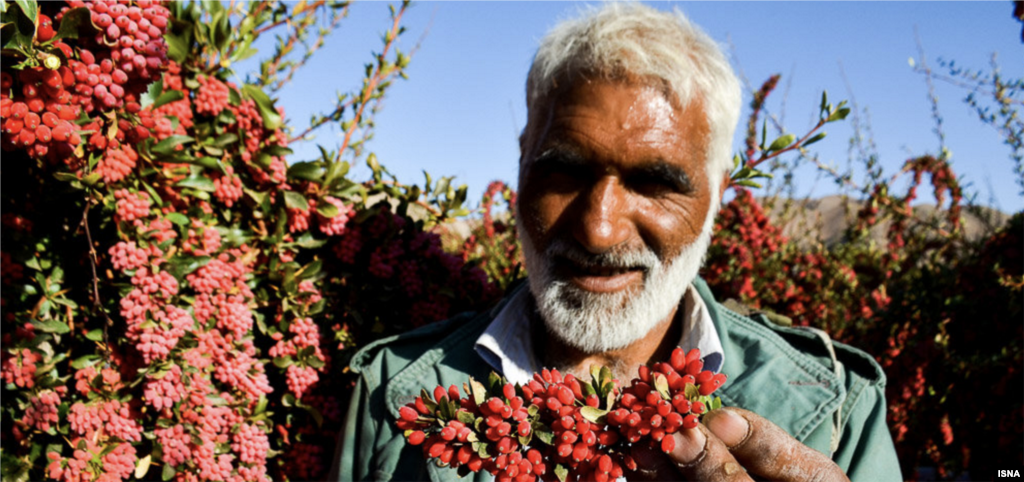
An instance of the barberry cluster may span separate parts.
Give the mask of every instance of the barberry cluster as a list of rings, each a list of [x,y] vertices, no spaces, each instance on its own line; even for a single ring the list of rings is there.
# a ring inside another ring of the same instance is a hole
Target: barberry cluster
[[[604,482],[622,477],[627,470],[637,470],[636,462],[629,454],[632,446],[647,444],[668,453],[675,449],[673,434],[681,430],[693,429],[704,412],[721,406],[720,400],[709,396],[725,382],[725,375],[704,370],[699,350],[675,348],[669,362],[640,367],[639,374],[628,387],[621,390],[607,368],[592,367],[592,382],[580,381],[573,375],[545,369],[524,385],[513,385],[492,374],[488,387],[472,379],[463,387],[468,397],[462,398],[456,386],[434,388],[432,395],[425,390],[412,402],[400,408],[397,423],[410,444],[422,446],[425,456],[440,465],[458,469],[462,475],[486,470],[500,481],[569,480],[592,480]]]

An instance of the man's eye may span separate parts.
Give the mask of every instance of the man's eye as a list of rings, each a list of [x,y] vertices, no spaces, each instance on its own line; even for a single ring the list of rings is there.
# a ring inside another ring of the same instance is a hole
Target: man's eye
[[[678,186],[670,180],[661,177],[653,176],[636,176],[628,180],[628,185],[636,192],[647,195],[663,195],[671,193],[678,192]]]

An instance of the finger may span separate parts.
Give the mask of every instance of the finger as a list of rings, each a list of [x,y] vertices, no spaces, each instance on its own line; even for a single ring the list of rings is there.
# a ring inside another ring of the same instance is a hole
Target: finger
[[[632,472],[629,476],[627,480],[656,481],[664,481],[677,480],[681,477],[676,467],[663,452],[651,447],[639,445],[634,445],[631,451],[631,455],[637,465],[637,470]]]
[[[743,468],[729,452],[727,447],[704,427],[699,425],[696,428],[682,431],[665,437],[674,437],[676,444],[675,449],[668,454],[656,449],[645,447],[637,447],[633,449],[632,455],[639,468],[628,479],[633,480],[667,481],[672,480],[695,480],[711,482],[745,482],[751,480]]]
[[[828,457],[796,440],[781,428],[755,413],[734,407],[729,407],[709,412],[704,418],[703,422],[714,436],[725,445],[739,463],[749,471],[771,480],[790,481],[829,482],[849,480],[840,468]]]

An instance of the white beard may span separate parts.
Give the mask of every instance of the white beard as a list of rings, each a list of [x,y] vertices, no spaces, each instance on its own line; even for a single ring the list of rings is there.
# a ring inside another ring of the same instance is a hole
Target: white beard
[[[593,255],[581,249],[575,244],[559,239],[552,241],[545,253],[538,253],[525,230],[520,228],[520,236],[531,291],[549,332],[565,343],[585,353],[599,353],[623,348],[644,337],[652,329],[668,317],[680,302],[684,293],[699,271],[710,243],[717,206],[713,202],[697,239],[666,265],[646,244],[636,252],[613,253]],[[587,291],[566,280],[558,279],[551,260],[557,256],[566,258],[582,266],[631,267],[643,266],[645,270],[642,288],[625,290],[616,293],[602,294]]]

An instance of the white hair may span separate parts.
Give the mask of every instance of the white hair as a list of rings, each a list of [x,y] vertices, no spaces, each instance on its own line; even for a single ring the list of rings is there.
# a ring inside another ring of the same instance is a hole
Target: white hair
[[[610,3],[596,9],[592,8],[579,18],[561,22],[543,38],[536,54],[527,79],[527,110],[538,109],[546,97],[558,88],[560,82],[569,85],[584,76],[599,76],[615,80],[631,80],[638,77],[648,82],[653,81],[666,90],[670,101],[676,100],[683,109],[695,100],[700,101],[707,117],[710,132],[706,151],[709,186],[716,200],[718,187],[731,166],[732,139],[740,115],[741,95],[739,83],[726,57],[712,39],[677,10],[672,13],[664,12],[636,3]]]
[[[548,331],[563,342],[585,353],[599,353],[623,348],[644,337],[677,308],[687,288],[696,277],[710,243],[717,206],[713,205],[709,209],[698,238],[692,243],[684,247],[673,259],[662,260],[646,245],[635,247],[634,251],[597,254],[588,253],[576,244],[560,239],[553,240],[543,254],[537,251],[528,233],[518,222],[521,242],[528,273],[529,286]],[[642,288],[607,294],[589,292],[558,276],[552,263],[556,257],[564,257],[579,265],[589,267],[645,267]]]

